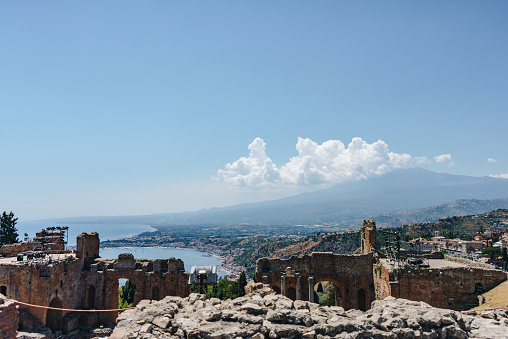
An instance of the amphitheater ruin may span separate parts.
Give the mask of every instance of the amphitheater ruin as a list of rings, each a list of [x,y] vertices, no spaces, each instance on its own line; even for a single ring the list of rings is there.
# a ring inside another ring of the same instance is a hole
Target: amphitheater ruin
[[[159,300],[167,296],[187,297],[190,293],[189,273],[185,271],[183,261],[175,258],[150,260],[146,259],[135,259],[131,253],[120,254],[116,259],[99,258],[99,234],[95,233],[77,235],[76,250],[72,253],[49,254],[43,259],[21,260],[15,257],[17,247],[11,247],[11,257],[0,259],[0,292],[9,299],[24,303],[19,305],[19,319],[12,323],[24,330],[38,330],[47,326],[54,331],[70,332],[81,326],[94,326],[114,324],[119,313],[102,311],[118,308],[118,279],[130,279],[136,286],[135,304],[144,299]],[[335,287],[335,305],[348,309],[368,310],[373,301],[390,296],[425,302],[435,307],[462,310],[478,305],[478,287],[486,291],[508,279],[506,273],[481,264],[445,258],[440,253],[427,257],[428,266],[420,265],[401,266],[389,258],[384,258],[377,252],[376,227],[373,221],[367,219],[361,229],[361,241],[359,254],[343,255],[328,253],[317,253],[285,259],[263,258],[258,260],[256,266],[256,280],[270,286],[276,292],[295,300],[316,301],[314,291],[317,284],[326,281]],[[36,308],[27,304],[45,307]]]

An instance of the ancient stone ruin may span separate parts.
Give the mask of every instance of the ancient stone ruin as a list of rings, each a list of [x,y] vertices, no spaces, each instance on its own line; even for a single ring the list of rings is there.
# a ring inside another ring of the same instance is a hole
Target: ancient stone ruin
[[[184,269],[183,261],[175,258],[151,260],[133,258],[132,253],[120,254],[117,259],[99,258],[99,235],[95,233],[85,233],[78,235],[76,253],[52,254],[40,259],[18,261],[14,258],[0,259],[0,292],[8,298],[13,299],[29,304],[68,309],[97,310],[118,309],[118,280],[121,278],[130,280],[136,285],[135,304],[144,299],[158,300],[168,296],[189,296],[188,274]],[[94,326],[101,324],[111,324],[115,322],[118,312],[74,312],[30,307],[21,305],[19,309],[20,315],[19,323],[20,329],[41,329],[47,326],[53,330],[68,333],[83,325]]]
[[[255,338],[275,338],[291,336],[310,338],[338,336],[342,333],[357,333],[359,337],[377,336],[385,338],[410,336],[447,337],[466,338],[474,333],[474,328],[480,321],[461,321],[457,313],[442,310],[425,321],[427,312],[403,316],[401,309],[419,307],[425,310],[431,306],[454,310],[466,310],[478,304],[478,291],[489,290],[507,279],[506,273],[471,262],[443,258],[442,254],[427,256],[425,265],[400,265],[389,258],[384,258],[377,252],[376,227],[374,221],[366,220],[361,230],[361,242],[358,254],[344,255],[329,253],[318,253],[286,259],[263,258],[258,260],[256,267],[256,279],[267,293],[253,294],[246,298],[223,302],[214,299],[207,301],[195,295],[186,300],[190,293],[189,273],[185,272],[182,260],[173,258],[152,260],[135,258],[127,252],[114,259],[99,258],[99,237],[97,233],[78,234],[76,250],[72,253],[60,252],[30,259],[15,257],[0,259],[0,293],[9,298],[28,304],[43,306],[38,308],[21,304],[15,321],[21,329],[41,330],[49,327],[55,333],[74,334],[79,327],[115,324],[118,311],[101,311],[117,309],[119,279],[128,279],[136,285],[134,305],[143,300],[135,313],[124,312],[119,319],[119,327],[136,333],[130,337],[151,338],[152,334],[186,338],[245,336]],[[315,293],[317,284],[326,283],[334,288],[333,306],[325,309],[316,304]],[[498,322],[507,323],[505,313],[491,316]],[[11,313],[0,314],[6,319],[12,325]],[[20,244],[9,249],[13,251],[22,250],[24,245]],[[138,311],[150,313],[138,319]],[[386,315],[382,308],[389,308],[394,311]],[[355,319],[363,319],[363,325],[358,325]],[[408,299],[399,302],[392,297]],[[192,310],[187,310],[187,305],[192,305]],[[163,299],[161,303],[151,302]]]
[[[348,255],[341,255],[330,253],[319,253],[286,259],[262,258],[257,261],[256,272],[257,281],[265,283],[277,292],[294,300],[304,300],[314,302],[314,288],[319,282],[326,281],[334,284],[335,290],[335,305],[340,306],[347,310],[352,309],[367,310],[373,300],[381,300],[389,296],[425,302],[435,307],[459,310],[466,310],[478,305],[478,291],[491,289],[507,279],[506,273],[488,266],[465,260],[444,259],[441,252],[425,258],[429,263],[428,267],[413,265],[400,266],[396,263],[380,256],[376,251],[376,226],[372,220],[365,220],[361,232],[361,243],[360,254]]]

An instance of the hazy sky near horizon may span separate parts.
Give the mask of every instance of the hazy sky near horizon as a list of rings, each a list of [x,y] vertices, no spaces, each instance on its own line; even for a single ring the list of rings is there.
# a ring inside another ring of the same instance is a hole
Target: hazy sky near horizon
[[[276,198],[349,180],[365,179],[397,168],[418,167],[460,175],[508,177],[507,125],[508,121],[508,3],[504,1],[435,1],[415,2],[399,1],[241,2],[113,1],[63,2],[22,1],[0,3],[0,143],[2,152],[0,210],[13,211],[20,220],[73,216],[149,214],[189,210]]]

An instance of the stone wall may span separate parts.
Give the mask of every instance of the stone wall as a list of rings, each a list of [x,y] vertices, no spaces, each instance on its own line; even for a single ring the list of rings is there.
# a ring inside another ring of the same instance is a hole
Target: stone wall
[[[0,287],[7,297],[31,304],[70,309],[118,309],[118,278],[130,279],[136,286],[135,303],[142,299],[153,299],[158,300],[169,295],[185,297],[189,295],[188,274],[184,269],[183,260],[173,258],[153,260],[143,259],[134,259],[132,254],[123,254],[117,259],[98,258],[99,238],[97,233],[78,235],[76,255],[70,255],[49,261],[49,258],[18,262],[15,258],[4,261],[0,266]],[[82,325],[110,324],[115,322],[117,312],[90,313],[57,311],[22,306],[20,310],[28,316],[22,318],[19,328],[30,330],[42,323],[54,330],[59,330],[67,333]]]
[[[1,300],[4,296],[0,294],[0,338],[10,339],[16,337],[19,320],[19,315],[18,308],[14,302]]]
[[[347,309],[367,309],[375,298],[374,281],[372,267],[373,253],[361,255],[339,255],[331,253],[314,253],[301,257],[292,257],[288,259],[273,259],[265,258],[257,260],[256,275],[256,280],[269,285],[276,291],[294,300],[303,300],[314,301],[314,286],[318,283],[324,281],[332,282],[336,289],[336,304]]]
[[[470,267],[456,267],[454,268],[426,269],[405,269],[398,272],[392,272],[392,276],[388,284],[390,288],[392,296],[412,300],[423,301],[435,307],[452,309],[457,310],[466,310],[478,305],[477,293],[477,284],[481,284],[481,288],[486,291],[496,286],[507,279],[506,273],[498,270],[488,270]]]
[[[490,270],[495,268],[494,266],[486,263],[477,262],[464,258],[460,258],[447,255],[443,255],[446,260],[460,263],[465,264],[472,267],[480,268]]]
[[[376,251],[377,247],[377,232],[375,222],[372,220],[364,220],[363,226],[360,228],[361,238],[361,253],[363,254],[370,253]]]

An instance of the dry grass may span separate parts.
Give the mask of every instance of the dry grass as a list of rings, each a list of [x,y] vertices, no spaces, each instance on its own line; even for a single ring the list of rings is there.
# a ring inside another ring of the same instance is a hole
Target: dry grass
[[[503,308],[508,307],[508,281],[505,281],[493,289],[483,294],[485,299],[485,303],[479,306],[472,309],[473,310],[480,310],[490,308]]]

